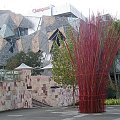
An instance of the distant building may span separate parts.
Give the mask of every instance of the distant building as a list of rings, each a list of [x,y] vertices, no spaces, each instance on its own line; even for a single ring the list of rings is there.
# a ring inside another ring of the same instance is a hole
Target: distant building
[[[19,14],[16,14],[8,10],[0,10],[0,66],[4,65],[5,64],[7,59],[13,56],[17,53],[19,52],[19,48],[16,43],[17,43],[20,38],[21,40],[24,36],[28,35],[28,29],[32,28],[33,26],[33,25],[28,19],[23,16]]]
[[[84,21],[87,19],[77,10],[72,6],[67,4],[63,6],[62,9],[51,6],[53,7],[49,9],[51,12],[52,13],[47,16],[41,16],[35,15],[34,17],[32,16],[23,16],[19,14],[16,14],[8,10],[0,10],[0,56],[0,66],[5,66],[7,59],[8,59],[16,54],[21,51],[28,52],[28,50],[30,50],[34,52],[38,52],[40,50],[44,51],[45,55],[46,53],[45,57],[50,56],[50,51],[52,47],[53,40],[57,40],[56,35],[59,31],[64,38],[67,30],[67,27],[70,26],[77,30],[78,30],[79,26],[81,20]],[[46,66],[47,65],[50,63],[50,58],[48,61],[48,59],[44,62]],[[39,8],[38,12],[40,10]],[[58,41],[57,41],[58,43],[60,42]],[[45,9],[40,9],[43,10]]]
[[[54,15],[58,16],[71,17],[80,18],[85,20],[86,19],[82,13],[80,12],[74,7],[70,4],[67,4],[66,2],[66,4],[59,6],[50,5],[42,8],[33,8],[30,13],[30,16],[41,17],[44,15],[47,16],[56,16]]]

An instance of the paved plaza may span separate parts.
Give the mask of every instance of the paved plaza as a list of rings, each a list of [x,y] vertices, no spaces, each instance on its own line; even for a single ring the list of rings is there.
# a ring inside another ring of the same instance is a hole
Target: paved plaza
[[[120,120],[120,106],[108,106],[106,110],[106,112],[102,113],[87,114],[83,114],[78,112],[78,108],[68,107],[61,107],[57,108],[53,107],[40,108],[36,108],[28,109],[18,110],[10,111],[0,112],[0,120]]]

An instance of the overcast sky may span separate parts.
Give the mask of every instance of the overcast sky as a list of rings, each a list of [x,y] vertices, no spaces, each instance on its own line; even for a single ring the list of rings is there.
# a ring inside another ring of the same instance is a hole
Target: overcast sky
[[[28,16],[32,10],[32,9],[36,8],[37,9],[43,7],[45,7],[51,4],[56,5],[54,6],[58,6],[61,5],[65,3],[69,3],[79,10],[79,11],[83,13],[83,15],[87,16],[89,12],[89,9],[95,13],[97,12],[95,11],[98,11],[102,13],[104,12],[105,13],[109,13],[120,18],[119,15],[120,17],[120,0],[0,0],[0,9],[3,10],[3,9],[6,10],[12,10],[13,12],[20,13],[24,15],[27,15]]]

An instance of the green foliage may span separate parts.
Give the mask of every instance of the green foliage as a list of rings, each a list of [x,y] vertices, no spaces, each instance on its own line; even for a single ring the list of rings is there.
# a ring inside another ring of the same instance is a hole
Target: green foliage
[[[106,105],[120,105],[120,99],[107,99],[105,102]]]
[[[113,23],[113,27],[119,34],[120,32],[120,20],[116,20],[118,21],[114,21]]]
[[[110,98],[115,98],[116,94],[116,90],[114,89],[109,85],[108,88],[107,96],[108,100]]]
[[[54,40],[52,52],[53,56],[53,62],[52,60],[53,67],[52,71],[53,75],[53,79],[58,83],[64,85],[72,85],[76,84],[75,76],[75,72],[74,69],[68,49],[66,48],[65,41],[60,39],[60,45],[59,47],[55,41]],[[72,51],[72,52],[69,52],[72,53],[73,53],[73,48],[73,44],[71,40],[72,39],[68,39],[66,40],[70,51]],[[74,59],[74,58],[73,54],[71,55],[73,59]]]
[[[34,67],[38,67],[39,65],[39,68],[42,64],[41,61],[42,53],[37,52],[39,53],[35,53],[31,51],[27,52],[29,53],[24,53],[23,51],[19,53],[9,59],[8,60],[6,65],[6,69],[11,70],[12,70],[17,67],[22,63],[24,63],[29,66]]]

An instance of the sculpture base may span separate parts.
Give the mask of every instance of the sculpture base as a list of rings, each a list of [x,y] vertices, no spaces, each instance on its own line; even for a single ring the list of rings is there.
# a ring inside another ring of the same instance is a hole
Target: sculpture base
[[[88,100],[83,99],[85,100],[80,100],[79,109],[80,113],[101,113],[106,111],[105,99],[87,99]],[[101,96],[97,97],[99,98]]]

